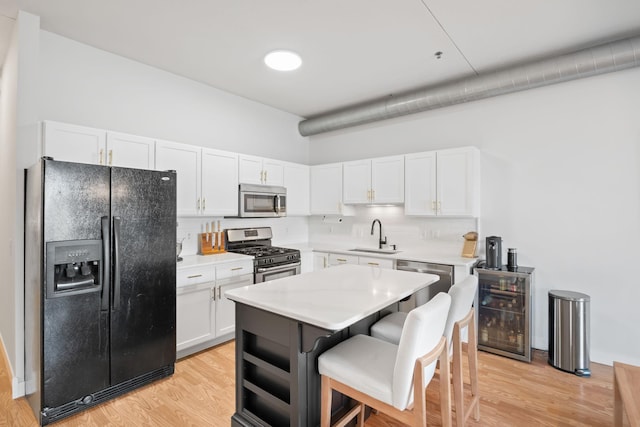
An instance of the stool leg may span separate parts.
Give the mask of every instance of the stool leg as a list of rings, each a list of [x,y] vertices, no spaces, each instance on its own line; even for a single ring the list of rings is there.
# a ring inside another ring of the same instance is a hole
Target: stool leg
[[[453,381],[454,397],[456,417],[456,427],[463,427],[465,423],[464,399],[462,361],[462,348],[460,328],[458,322],[454,325],[453,338],[452,336],[453,345]]]
[[[472,404],[474,407],[474,421],[480,421],[480,404],[478,390],[478,369],[477,346],[477,341],[475,323],[475,316],[472,317],[469,323],[468,332],[469,339],[468,337],[467,353],[469,361],[469,368],[472,398]]]
[[[362,403],[360,403],[360,411],[358,417],[357,423],[357,427],[364,427],[365,413],[366,405]]]
[[[329,378],[323,375],[321,377],[321,427],[330,427],[331,417],[332,391]]]

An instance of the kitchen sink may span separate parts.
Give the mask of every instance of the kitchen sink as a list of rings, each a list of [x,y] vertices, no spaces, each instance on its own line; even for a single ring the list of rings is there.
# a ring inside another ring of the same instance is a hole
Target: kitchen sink
[[[347,251],[362,252],[370,253],[383,254],[395,254],[400,252],[402,251],[391,249],[387,249],[367,248],[353,248],[355,249],[350,249]]]

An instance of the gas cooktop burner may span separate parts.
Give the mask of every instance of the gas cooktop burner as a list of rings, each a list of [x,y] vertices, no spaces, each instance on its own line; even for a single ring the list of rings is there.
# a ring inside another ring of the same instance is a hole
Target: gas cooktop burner
[[[252,256],[254,257],[254,267],[260,267],[278,265],[282,265],[296,263],[300,261],[300,250],[271,246],[271,241],[272,233],[270,228],[266,227],[251,229],[227,229],[227,251]]]
[[[258,247],[251,247],[234,250],[236,252],[243,253],[241,254],[251,255],[257,258],[261,257],[270,256],[281,254],[292,253],[296,251],[292,249],[281,248],[277,247],[272,247],[260,246]]]

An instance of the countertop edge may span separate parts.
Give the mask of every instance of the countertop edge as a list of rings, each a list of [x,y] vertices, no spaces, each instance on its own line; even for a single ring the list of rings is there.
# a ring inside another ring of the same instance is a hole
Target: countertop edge
[[[405,251],[400,249],[399,253],[391,254],[383,254],[360,251],[355,251],[343,248],[338,248],[321,245],[315,245],[309,244],[308,246],[313,248],[313,252],[324,252],[335,253],[358,256],[362,256],[385,259],[396,260],[405,260],[459,266],[463,266],[469,268],[473,267],[480,259],[478,257],[472,258],[468,258],[452,256],[425,253],[418,250],[409,249]]]

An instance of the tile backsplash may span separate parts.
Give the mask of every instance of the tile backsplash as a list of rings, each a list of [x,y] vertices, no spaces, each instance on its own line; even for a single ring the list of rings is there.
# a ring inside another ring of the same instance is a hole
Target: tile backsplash
[[[333,217],[311,216],[309,222],[309,241],[327,247],[376,247],[378,243],[378,225],[376,224],[373,237],[371,233],[371,227],[374,219],[379,219],[382,223],[383,237],[387,236],[387,244],[391,245],[395,244],[400,249],[430,249],[454,254],[461,253],[462,246],[464,241],[462,235],[470,231],[478,231],[477,220],[473,218],[430,218],[405,216],[402,206],[383,206],[377,207],[364,206],[355,208],[355,216]]]
[[[281,246],[291,243],[296,243],[307,242],[309,233],[308,228],[308,217],[301,217],[292,216],[283,218],[233,218],[211,217],[178,217],[177,236],[178,241],[183,239],[183,249],[181,255],[192,255],[197,253],[197,234],[205,231],[207,222],[211,227],[211,222],[216,223],[220,221],[221,229],[234,228],[263,227],[267,226],[272,228],[273,234],[273,244]]]
[[[206,223],[221,221],[221,229],[270,226],[273,231],[273,245],[283,246],[289,244],[310,242],[327,247],[345,248],[350,247],[377,247],[378,229],[376,225],[373,237],[371,233],[371,223],[376,218],[381,221],[383,228],[383,237],[387,236],[387,244],[395,244],[400,249],[430,249],[453,254],[461,253],[463,241],[462,235],[470,231],[478,231],[477,220],[473,218],[430,218],[405,216],[402,206],[390,206],[378,207],[364,206],[355,208],[355,215],[342,217],[332,216],[317,216],[303,217],[291,216],[283,218],[259,218],[184,217],[178,218],[177,234],[178,240],[183,239],[182,255],[192,255],[197,253],[197,234],[205,231]]]

